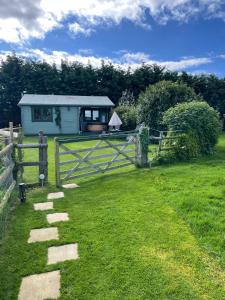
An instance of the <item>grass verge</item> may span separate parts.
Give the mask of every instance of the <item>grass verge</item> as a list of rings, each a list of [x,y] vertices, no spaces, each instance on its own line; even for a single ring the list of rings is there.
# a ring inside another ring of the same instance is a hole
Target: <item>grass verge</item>
[[[27,275],[60,269],[62,277],[61,286],[61,299],[190,299],[225,299],[225,263],[224,240],[225,224],[224,220],[225,202],[225,166],[224,162],[225,138],[223,135],[217,148],[217,153],[213,156],[204,158],[188,163],[180,163],[157,167],[151,170],[129,168],[115,173],[97,177],[81,182],[81,188],[74,190],[66,190],[64,200],[54,200],[55,212],[69,212],[70,222],[57,223],[61,240],[34,244],[26,244],[30,229],[48,226],[45,212],[33,212],[33,202],[47,201],[47,192],[57,190],[52,186],[44,190],[36,189],[29,192],[27,203],[18,207],[8,233],[0,250],[0,280],[1,284],[0,299],[16,299],[22,277]],[[46,266],[48,246],[74,242],[79,244],[79,260],[62,263],[52,266]]]

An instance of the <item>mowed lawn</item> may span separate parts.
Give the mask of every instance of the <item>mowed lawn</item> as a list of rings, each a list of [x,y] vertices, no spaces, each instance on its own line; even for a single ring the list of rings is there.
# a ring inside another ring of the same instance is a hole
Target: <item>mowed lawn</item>
[[[47,201],[47,192],[57,191],[53,184],[54,178],[52,139],[49,146],[50,178],[51,183],[48,189],[36,189],[29,192],[26,203],[18,206],[13,215],[11,225],[0,249],[0,299],[17,299],[18,292],[22,277],[33,274],[61,269],[61,299],[170,299],[225,299],[225,149],[225,136],[222,136],[215,155],[190,162],[159,166],[152,169],[137,169],[131,167],[79,181],[81,188],[74,190],[66,190],[64,200],[54,200],[55,212],[69,212],[70,221],[55,224],[59,229],[60,241],[26,244],[31,229],[49,226],[46,220],[46,212],[33,212],[33,203]],[[47,248],[50,246],[78,242],[80,259],[47,266]]]

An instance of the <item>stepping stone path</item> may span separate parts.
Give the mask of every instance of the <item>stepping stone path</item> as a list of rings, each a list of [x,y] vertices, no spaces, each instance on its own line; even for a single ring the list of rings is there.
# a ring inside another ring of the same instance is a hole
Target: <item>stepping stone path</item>
[[[56,269],[56,271],[39,274],[28,276],[23,278],[20,288],[18,299],[21,300],[34,300],[57,299],[60,297],[60,271]],[[70,260],[74,260],[79,259],[78,250],[78,244],[69,244],[65,245],[50,247],[48,249],[48,260],[47,264],[49,265]],[[59,240],[58,228],[56,227],[52,227],[48,228],[32,229],[27,243],[44,242],[42,241]],[[46,216],[48,223],[50,224],[61,221],[68,221],[69,219],[68,213],[51,213]],[[53,202],[45,202],[41,203],[34,203],[34,211],[42,211],[49,210],[53,209]],[[64,197],[64,192],[57,192],[55,193],[49,193],[47,198],[48,200],[59,199]],[[78,188],[79,186],[76,184],[67,184],[63,186],[66,189]]]
[[[20,287],[19,295],[18,299],[21,300],[36,300],[51,299],[55,299],[59,298],[60,294],[60,271],[52,271],[54,272],[49,272],[25,277],[22,279],[22,283]]]
[[[69,220],[68,213],[55,213],[51,214],[48,214],[47,216],[47,220],[49,224],[50,224],[61,221],[67,221]]]
[[[42,203],[38,203],[34,204],[34,210],[39,211],[43,211],[53,209],[53,202],[46,202]]]
[[[54,247],[52,247],[48,248],[48,265],[57,263],[59,262],[63,262],[69,260],[74,260],[79,259],[78,252],[78,245],[76,244],[67,244],[69,245],[65,245]]]
[[[49,193],[48,196],[48,200],[50,200],[64,198],[64,192],[57,192],[55,193]]]
[[[30,236],[28,240],[28,243],[42,242],[43,241],[57,240],[59,239],[58,232],[58,228],[56,227],[52,227],[50,228],[46,228],[34,229],[30,231]]]
[[[79,188],[79,185],[78,185],[74,183],[70,183],[72,184],[68,184],[62,185],[63,188],[68,189],[72,189]]]

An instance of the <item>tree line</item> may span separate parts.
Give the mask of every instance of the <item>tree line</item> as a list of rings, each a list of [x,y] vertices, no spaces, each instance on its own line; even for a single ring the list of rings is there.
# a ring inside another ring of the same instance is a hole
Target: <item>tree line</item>
[[[69,63],[62,60],[60,68],[54,64],[52,65],[44,61],[37,61],[20,57],[15,54],[7,56],[7,59],[1,62],[0,71],[0,127],[6,126],[9,120],[17,124],[20,123],[20,110],[17,105],[23,92],[34,94],[51,94],[74,95],[106,95],[117,105],[124,91],[129,91],[133,96],[135,101],[137,101],[139,94],[149,86],[163,80],[168,80],[174,82],[182,82],[193,88],[195,92],[219,112],[222,117],[225,112],[225,78],[219,78],[214,75],[194,75],[184,72],[180,73],[167,70],[161,66],[144,64],[135,70],[129,68],[125,70],[103,61],[100,68],[96,68],[90,64],[84,65],[78,62]]]

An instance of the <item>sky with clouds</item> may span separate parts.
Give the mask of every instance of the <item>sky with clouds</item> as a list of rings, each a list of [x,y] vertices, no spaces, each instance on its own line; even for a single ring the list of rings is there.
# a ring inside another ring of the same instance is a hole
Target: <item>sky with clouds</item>
[[[70,62],[77,61],[87,64],[89,62],[98,67],[103,59],[125,68],[129,65],[134,69],[144,62],[150,64],[155,63],[174,71],[180,71],[185,70],[194,74],[205,73],[214,73],[220,77],[225,76],[225,0],[9,0],[0,0],[0,57],[4,59],[5,55],[13,51],[25,57],[41,60],[45,60],[51,63],[60,64],[61,59],[66,59]]]

